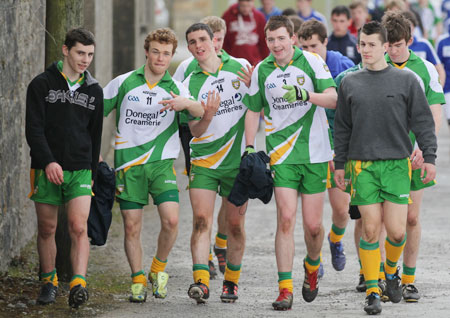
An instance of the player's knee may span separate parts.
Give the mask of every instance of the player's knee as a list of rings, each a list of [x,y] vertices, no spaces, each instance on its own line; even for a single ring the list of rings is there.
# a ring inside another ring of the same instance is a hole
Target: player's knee
[[[45,225],[39,225],[38,230],[38,235],[40,238],[45,240],[55,236],[57,226],[52,224],[47,224]]]
[[[306,232],[313,238],[314,238],[320,235],[321,233],[322,226],[319,222],[318,224],[305,224]]]
[[[369,225],[368,227],[367,224],[365,228],[363,228],[363,236],[364,240],[370,243],[373,243],[378,241],[379,239],[379,232],[376,227],[372,226]]]
[[[139,223],[135,222],[125,222],[124,225],[125,237],[129,239],[131,238],[135,238],[140,236],[140,228]]]
[[[412,216],[408,215],[407,220],[407,225],[410,226],[417,226],[419,222],[419,217],[417,216]]]
[[[403,231],[398,231],[396,232],[390,234],[392,235],[389,235],[389,240],[396,244],[399,244],[404,240],[405,236],[405,232]]]
[[[294,218],[295,217],[289,216],[281,216],[279,220],[278,228],[284,233],[288,233],[292,231],[295,223]]]
[[[69,233],[72,238],[77,238],[87,235],[87,224],[83,222],[79,222],[73,221],[75,222],[69,222]]]
[[[228,232],[229,234],[234,237],[239,237],[243,236],[244,232],[244,230],[241,225],[240,222],[230,222],[232,223],[228,223],[228,228],[227,226]]]
[[[162,223],[162,227],[166,230],[171,232],[175,232],[178,230],[178,226],[179,222],[178,216],[171,216],[173,217],[166,218]]]
[[[333,211],[338,218],[342,220],[345,220],[349,218],[349,210],[348,205],[346,205],[341,207],[340,207]]]
[[[194,231],[199,232],[206,232],[208,229],[208,221],[207,217],[203,215],[199,215],[194,218]]]

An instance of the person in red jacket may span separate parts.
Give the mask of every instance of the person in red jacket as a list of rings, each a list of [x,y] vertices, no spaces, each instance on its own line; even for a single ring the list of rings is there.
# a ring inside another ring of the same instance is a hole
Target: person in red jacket
[[[255,65],[267,56],[268,56],[269,52],[265,42],[264,28],[266,21],[264,15],[254,7],[254,0],[239,0],[237,4],[232,5],[222,16],[226,23],[227,29],[228,30],[224,40],[223,49],[229,54],[235,57],[244,58],[248,60],[253,65]]]

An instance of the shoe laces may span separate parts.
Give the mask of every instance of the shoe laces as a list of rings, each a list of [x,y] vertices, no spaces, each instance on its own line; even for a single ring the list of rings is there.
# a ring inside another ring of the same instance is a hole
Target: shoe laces
[[[201,283],[201,280],[199,280],[195,285],[199,286],[202,290],[204,293],[204,294],[208,293],[208,288],[205,284]]]
[[[343,250],[343,245],[340,241],[335,243],[334,243],[330,241],[330,243],[334,248],[335,249],[340,252]]]
[[[306,269],[307,282],[309,285],[310,290],[314,290],[317,288],[318,274],[319,270],[313,271],[315,272],[309,273]]]
[[[233,294],[237,294],[237,289],[238,289],[237,285],[232,282],[228,281],[225,281],[223,285],[223,293],[228,294],[232,293]]]
[[[281,290],[279,295],[277,299],[275,300],[278,301],[282,301],[289,298],[290,294],[291,295],[293,294],[286,288],[285,288]]]

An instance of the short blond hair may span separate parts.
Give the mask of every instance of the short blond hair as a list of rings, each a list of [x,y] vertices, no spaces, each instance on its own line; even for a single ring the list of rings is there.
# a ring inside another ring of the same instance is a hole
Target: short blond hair
[[[368,11],[368,9],[366,3],[362,0],[353,0],[349,6],[349,9],[352,10],[356,9],[356,8],[360,7],[366,11]]]
[[[405,2],[402,0],[389,0],[386,5],[385,8],[387,10],[392,10],[396,8],[400,10],[400,11],[404,11],[406,8]]]
[[[154,41],[165,44],[171,44],[173,45],[172,54],[174,54],[177,47],[178,41],[174,31],[169,28],[159,28],[149,33],[146,38],[144,44],[144,48],[147,52],[149,50],[150,42]]]
[[[227,29],[225,21],[221,18],[216,16],[206,16],[208,17],[204,17],[200,22],[205,24],[209,26],[211,29],[213,33],[218,32],[223,30],[226,35],[226,33]]]

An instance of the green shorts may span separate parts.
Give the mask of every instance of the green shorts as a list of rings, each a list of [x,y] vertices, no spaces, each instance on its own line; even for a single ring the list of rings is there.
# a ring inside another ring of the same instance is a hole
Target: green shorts
[[[422,180],[420,176],[421,172],[421,169],[415,169],[417,170],[412,170],[411,187],[411,191],[416,191],[430,187],[435,185],[437,181],[433,180],[425,184],[422,181]],[[426,175],[426,171],[424,174],[424,178]]]
[[[312,194],[324,192],[326,190],[328,167],[328,162],[323,163],[305,164],[284,164],[270,166],[274,180],[274,187],[283,187],[295,189],[301,193],[308,194]]]
[[[229,169],[211,169],[194,165],[192,164],[189,179],[189,189],[195,189],[193,188],[211,190],[219,193],[219,195],[223,197],[227,197],[230,193],[234,183],[236,177],[239,172],[239,168]]]
[[[351,160],[351,177],[352,181],[351,200],[351,205],[367,205],[389,201],[398,204],[409,204],[409,195],[411,183],[411,164],[409,158],[394,160],[360,161],[361,160]]]
[[[173,167],[174,160],[172,159],[152,162],[141,165],[131,166],[128,170],[123,169],[116,172],[116,197],[118,198],[122,208],[122,202],[126,201],[139,204],[134,208],[141,208],[145,205],[148,205],[148,193],[152,196],[155,206],[165,202],[179,202],[178,189],[176,181],[176,173]],[[130,208],[127,204],[127,209]]]
[[[351,176],[350,171],[350,166],[348,162],[345,165],[345,171],[344,180],[346,185],[346,189],[345,192],[350,193]],[[334,180],[334,171],[333,173],[328,165],[327,182],[326,188],[328,189],[337,187]]]
[[[62,205],[75,198],[81,196],[92,195],[91,183],[92,175],[91,170],[83,169],[85,170],[69,171],[64,170],[63,175],[64,181],[60,186],[50,182],[47,178],[44,170],[40,169],[30,169],[30,175],[31,191],[29,195],[30,199],[36,202],[54,205]]]

